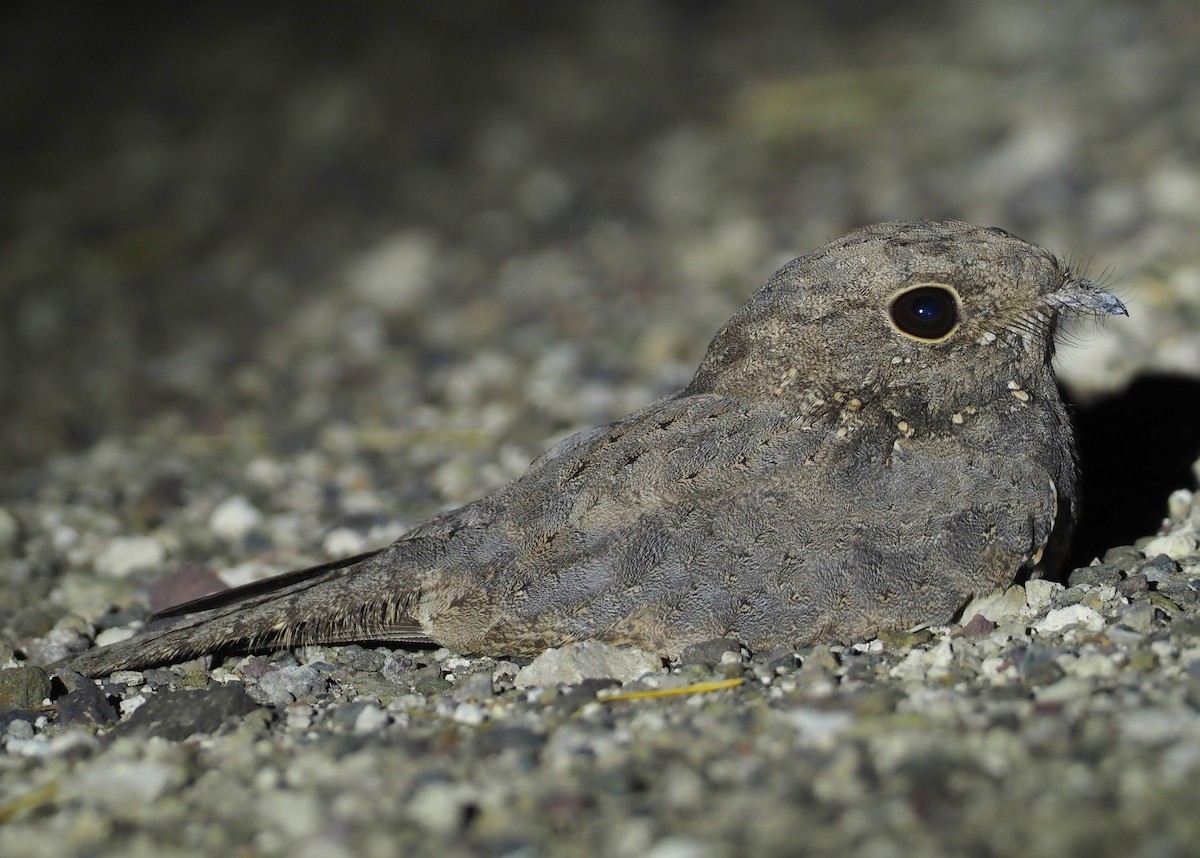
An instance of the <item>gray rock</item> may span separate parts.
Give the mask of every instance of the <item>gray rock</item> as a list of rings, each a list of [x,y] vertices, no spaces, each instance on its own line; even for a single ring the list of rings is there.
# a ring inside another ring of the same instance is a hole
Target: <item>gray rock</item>
[[[1121,580],[1121,571],[1119,566],[1103,563],[1095,565],[1077,568],[1071,572],[1068,578],[1068,586],[1073,587],[1084,585],[1096,586],[1114,584]]]
[[[1141,573],[1136,573],[1131,575],[1116,584],[1116,589],[1119,594],[1126,598],[1132,598],[1138,594],[1146,592],[1149,588],[1149,584],[1145,575]]]
[[[312,700],[328,691],[328,682],[315,667],[308,665],[295,665],[280,668],[263,674],[253,688],[253,692],[257,698],[274,706],[285,706],[293,701]]]
[[[237,719],[260,707],[238,683],[230,683],[199,691],[184,691],[166,692],[152,696],[131,715],[112,730],[115,735],[143,735],[160,737],[173,741],[181,741],[194,734],[215,732],[226,723]]]
[[[547,650],[518,672],[514,680],[517,687],[552,686],[560,683],[574,684],[586,679],[614,678],[623,683],[635,680],[649,673],[662,672],[662,660],[656,655],[641,650],[594,641],[583,641]]]
[[[494,697],[494,689],[491,671],[478,671],[469,675],[453,688],[452,696],[456,700],[463,701],[484,700]]]
[[[1121,545],[1109,549],[1103,554],[1102,563],[1115,566],[1122,570],[1128,570],[1137,566],[1143,559],[1142,554],[1133,545]]]
[[[1148,582],[1157,584],[1166,580],[1178,573],[1180,567],[1178,563],[1166,554],[1158,554],[1137,567],[1135,574],[1143,574]]]
[[[1154,607],[1147,601],[1137,601],[1123,607],[1118,611],[1117,620],[1120,625],[1133,631],[1144,633],[1150,631],[1153,625],[1154,615]]]
[[[697,664],[712,667],[721,663],[723,655],[728,652],[740,653],[741,649],[740,644],[735,640],[724,638],[718,638],[687,646],[682,650],[679,660],[681,664],[688,665]]]
[[[43,700],[50,696],[51,688],[49,677],[40,667],[16,667],[0,669],[0,710],[13,709],[25,709],[39,706]]]
[[[95,560],[96,571],[105,576],[115,578],[124,578],[138,572],[150,571],[161,567],[166,557],[166,553],[162,543],[154,537],[144,536],[115,537]]]

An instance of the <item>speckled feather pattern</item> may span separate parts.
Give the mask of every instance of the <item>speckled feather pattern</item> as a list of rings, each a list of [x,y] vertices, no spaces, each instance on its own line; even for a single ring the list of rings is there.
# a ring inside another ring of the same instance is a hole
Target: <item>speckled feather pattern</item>
[[[1073,435],[1049,365],[1060,312],[1122,313],[1120,302],[1073,274],[1050,253],[1003,232],[955,222],[892,222],[860,229],[786,265],[717,333],[689,387],[620,420],[567,438],[537,459],[524,475],[492,495],[427,521],[378,553],[348,565],[286,576],[275,590],[219,593],[164,629],[78,656],[69,666],[91,675],[185,658],[217,649],[360,640],[432,642],[466,653],[518,654],[585,638],[628,643],[672,657],[690,643],[730,636],[755,649],[867,638],[882,630],[949,621],[971,597],[1004,586],[1042,560],[1055,558],[1077,510]],[[889,319],[889,301],[900,291],[923,283],[944,284],[958,297],[958,325],[945,338],[928,342],[906,334]]]

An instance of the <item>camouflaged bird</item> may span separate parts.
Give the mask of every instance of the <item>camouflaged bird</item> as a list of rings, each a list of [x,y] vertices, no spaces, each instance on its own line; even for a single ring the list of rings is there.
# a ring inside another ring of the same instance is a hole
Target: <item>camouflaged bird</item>
[[[1068,533],[1076,512],[1076,465],[1072,432],[1051,368],[1055,329],[1062,314],[1125,314],[1121,301],[1071,271],[1050,253],[1004,232],[959,222],[889,222],[860,229],[784,266],[719,330],[688,387],[617,421],[570,436],[539,457],[522,476],[490,496],[428,520],[382,550],[235,589],[174,609],[175,624],[75,657],[68,666],[90,675],[183,659],[211,651],[368,640],[436,644],[464,653],[521,654],[586,638],[631,645],[673,657],[691,643],[728,636],[754,650],[869,637],[883,630],[947,622],[973,597],[1007,585],[1047,557],[1051,537]]]

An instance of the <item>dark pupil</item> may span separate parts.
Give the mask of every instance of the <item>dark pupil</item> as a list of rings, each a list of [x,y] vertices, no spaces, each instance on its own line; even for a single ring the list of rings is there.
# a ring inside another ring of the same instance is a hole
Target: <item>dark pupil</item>
[[[913,314],[925,322],[930,323],[935,322],[942,313],[944,308],[942,304],[931,296],[926,295],[914,299],[911,304],[911,310]]]
[[[899,296],[893,303],[891,309],[892,319],[898,328],[911,336],[927,339],[938,339],[950,332],[957,322],[956,308],[953,296],[948,290],[936,287],[920,287]]]

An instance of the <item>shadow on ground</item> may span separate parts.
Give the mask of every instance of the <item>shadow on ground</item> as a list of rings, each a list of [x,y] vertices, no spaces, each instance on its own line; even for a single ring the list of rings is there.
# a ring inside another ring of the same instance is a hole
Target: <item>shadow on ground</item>
[[[1194,488],[1196,480],[1190,465],[1200,456],[1200,421],[1191,418],[1200,402],[1200,380],[1178,376],[1147,376],[1138,379],[1122,392],[1077,407],[1075,414],[1082,470],[1081,492],[1082,514],[1065,569],[1086,565],[1109,547],[1131,543],[1137,538],[1157,531],[1166,513],[1162,499],[1177,488]],[[1164,403],[1177,403],[1177,408],[1164,409]]]

